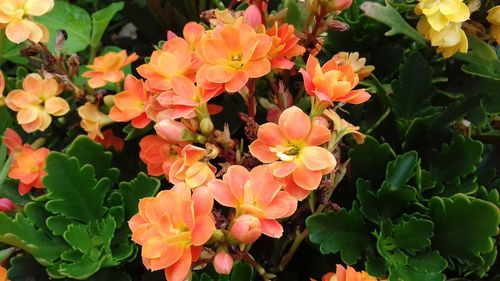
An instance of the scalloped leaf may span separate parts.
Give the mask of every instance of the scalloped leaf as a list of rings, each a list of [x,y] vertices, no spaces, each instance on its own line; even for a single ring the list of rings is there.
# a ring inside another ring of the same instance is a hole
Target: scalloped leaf
[[[20,255],[13,257],[10,261],[10,266],[8,272],[8,280],[13,281],[26,281],[30,280],[43,281],[49,281],[49,277],[46,272],[43,266],[40,265],[32,256],[26,255]]]
[[[393,238],[396,246],[412,254],[422,250],[431,245],[431,241],[430,239],[433,235],[433,225],[432,221],[424,219],[418,218],[412,216],[400,222],[394,226],[393,231]]]
[[[426,60],[417,51],[408,56],[400,68],[399,79],[392,82],[392,87],[394,91],[394,109],[402,118],[410,119],[416,116],[423,110],[429,110],[428,106],[430,103],[430,99],[435,91],[435,87],[432,86],[432,79],[433,73],[432,68],[428,66]]]
[[[311,241],[320,245],[320,250],[322,254],[340,253],[343,261],[348,264],[355,264],[361,257],[362,252],[370,245],[370,239],[368,229],[363,216],[360,212],[356,202],[355,202],[351,210],[342,209],[338,212],[322,213],[313,215],[307,218],[306,225],[309,231],[309,237]]]
[[[145,174],[141,172],[137,176],[136,178],[129,182],[121,182],[119,185],[120,192],[123,197],[123,201],[125,212],[126,218],[130,218],[138,212],[138,203],[141,198],[154,196],[159,190],[160,186],[160,182],[157,178],[150,177]]]
[[[460,179],[474,172],[481,159],[483,148],[482,142],[466,138],[458,134],[450,144],[443,144],[441,152],[433,151],[430,157],[430,170],[435,177],[440,181],[458,185],[461,181]]]
[[[482,254],[491,253],[495,248],[495,241],[494,236],[498,235],[498,229],[500,222],[500,214],[498,208],[493,204],[486,201],[461,194],[458,194],[448,198],[433,197],[429,204],[429,214],[433,221],[435,226],[434,231],[435,234],[432,240],[432,246],[436,248],[441,254],[449,259],[454,261],[455,265],[473,269],[481,265],[485,262],[479,258]]]
[[[103,200],[110,186],[110,181],[107,177],[97,181],[94,175],[94,170],[91,165],[80,166],[78,159],[56,152],[51,152],[47,158],[46,166],[47,176],[43,178],[43,182],[48,191],[48,198],[50,199],[46,204],[46,209],[56,214],[63,215],[68,218],[77,220],[85,223],[89,221],[100,219],[108,209],[103,206]]]
[[[370,136],[367,136],[364,143],[356,146],[349,151],[352,178],[357,179],[359,178],[368,179],[375,184],[381,183],[384,179],[387,164],[393,159],[393,156],[391,148],[387,143],[381,144],[374,138]],[[370,163],[370,169],[366,168],[366,163]]]

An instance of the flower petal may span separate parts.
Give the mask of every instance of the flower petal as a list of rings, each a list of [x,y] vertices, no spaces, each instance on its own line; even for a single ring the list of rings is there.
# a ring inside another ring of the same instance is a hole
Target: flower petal
[[[281,132],[288,140],[293,141],[298,140],[302,140],[306,139],[310,132],[311,128],[311,121],[307,115],[299,108],[295,106],[293,106],[283,111],[279,119],[278,125]]]

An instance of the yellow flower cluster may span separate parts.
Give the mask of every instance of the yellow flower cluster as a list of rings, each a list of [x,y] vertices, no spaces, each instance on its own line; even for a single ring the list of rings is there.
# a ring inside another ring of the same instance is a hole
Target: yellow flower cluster
[[[420,0],[415,9],[416,15],[423,15],[417,25],[417,30],[423,34],[427,40],[431,40],[431,45],[437,47],[437,52],[442,54],[444,58],[450,57],[458,51],[467,53],[468,45],[467,37],[461,27],[463,22],[469,18],[470,12],[466,4],[461,0]]]
[[[490,33],[492,37],[498,43],[496,44],[500,44],[500,5],[498,5],[488,10],[488,14],[487,19],[491,24],[490,31]]]

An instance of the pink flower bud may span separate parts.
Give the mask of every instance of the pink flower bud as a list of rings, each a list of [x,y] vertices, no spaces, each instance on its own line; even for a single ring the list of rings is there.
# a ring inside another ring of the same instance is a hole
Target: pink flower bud
[[[9,212],[13,210],[14,206],[14,204],[10,199],[6,198],[0,198],[0,212]]]
[[[169,119],[164,119],[155,125],[155,129],[158,135],[168,141],[174,142],[176,143],[185,141],[184,138],[185,132],[186,134],[188,130],[187,127],[183,124],[179,122]]]
[[[216,255],[213,262],[216,272],[220,274],[227,275],[231,272],[233,265],[233,258],[228,253],[224,251],[219,251]]]
[[[261,236],[262,232],[261,228],[260,221],[257,217],[250,215],[245,214],[238,217],[233,225],[231,229],[231,235],[238,240],[246,244],[251,244],[257,240]]]
[[[244,15],[244,22],[255,28],[262,24],[262,16],[260,11],[256,5],[251,5],[245,10]]]
[[[351,5],[352,4],[352,0],[333,0],[331,8],[334,10],[338,11],[342,11],[348,9]]]

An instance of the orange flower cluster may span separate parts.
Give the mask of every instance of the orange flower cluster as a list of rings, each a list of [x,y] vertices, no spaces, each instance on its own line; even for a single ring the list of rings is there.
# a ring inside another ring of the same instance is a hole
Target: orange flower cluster
[[[378,279],[369,275],[364,271],[358,272],[353,268],[349,266],[345,268],[341,265],[337,265],[336,272],[337,273],[329,273],[325,274],[322,278],[322,281],[378,281]],[[310,280],[314,281],[316,280],[312,279]]]
[[[40,148],[36,149],[28,144],[23,145],[20,137],[13,129],[7,129],[4,134],[3,141],[8,150],[8,153],[11,155],[12,159],[8,175],[10,178],[19,180],[19,185],[18,189],[20,194],[23,195],[29,192],[33,188],[39,188],[37,189],[45,188],[41,180],[46,175],[45,166],[46,159],[50,151],[45,148]]]

